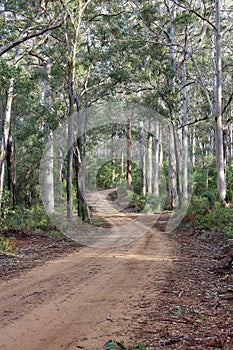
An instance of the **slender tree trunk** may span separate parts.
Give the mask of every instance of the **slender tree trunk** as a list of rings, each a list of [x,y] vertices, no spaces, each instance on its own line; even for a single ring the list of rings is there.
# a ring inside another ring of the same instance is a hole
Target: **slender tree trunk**
[[[85,179],[86,175],[85,170],[85,161],[87,142],[87,136],[86,138],[87,131],[88,119],[89,115],[88,104],[88,99],[87,90],[85,96],[86,96],[85,115],[85,119],[83,140],[83,152],[82,171],[82,191],[84,199],[85,209],[85,221],[87,217],[87,219],[90,224],[91,220],[91,217],[88,203],[86,197],[86,190]]]
[[[53,142],[53,133],[48,128],[46,139],[46,144],[47,148],[46,155],[44,171],[44,204],[46,213],[50,214],[55,212],[54,211],[54,163]]]
[[[159,165],[162,166],[163,166],[164,156],[164,152],[163,145],[161,141],[162,141],[163,133],[162,129],[160,129],[159,136]]]
[[[154,192],[155,196],[159,197],[159,170],[160,160],[159,158],[160,144],[159,140],[160,136],[160,131],[159,124],[157,121],[155,128],[155,136],[153,140],[153,144],[154,162],[153,176],[154,180],[153,189],[153,194]]]
[[[76,69],[75,64],[76,62],[77,44],[79,28],[74,27],[74,31],[71,45],[72,46],[68,48],[71,50],[71,60],[69,64],[68,81],[69,108],[68,117],[68,142],[67,165],[67,177],[66,181],[67,203],[67,220],[71,220],[72,215],[73,197],[72,189],[73,167],[73,117],[75,97],[75,87]],[[68,38],[66,42],[69,42]]]
[[[116,130],[116,125],[115,123],[112,127],[111,144],[111,163],[112,167],[111,174],[111,182],[114,183],[116,176],[115,166],[116,150],[115,146]]]
[[[14,208],[16,204],[16,178],[15,159],[15,151],[14,142],[11,131],[9,133],[7,145],[6,161],[7,165],[7,170],[8,190],[11,196],[12,204]]]
[[[0,175],[0,197],[1,201],[0,204],[0,208],[1,210],[3,196],[4,184],[5,168],[5,163],[3,162]]]
[[[144,128],[143,121],[140,122],[139,131],[139,136],[140,154],[140,173],[141,189],[141,193],[144,197],[146,194],[146,185],[145,166],[145,149],[144,132]]]
[[[17,204],[17,177],[16,154],[16,141],[14,137],[13,139],[13,161],[12,178],[12,196],[13,207],[14,209]]]
[[[233,123],[230,123],[229,130],[229,163],[231,164],[233,161]]]
[[[196,129],[194,126],[192,134],[192,165],[195,166],[196,162]]]
[[[2,198],[4,186],[4,163],[6,156],[7,148],[7,144],[9,135],[11,120],[11,115],[13,98],[14,88],[14,78],[10,78],[9,86],[7,92],[7,99],[4,116],[3,118],[1,143],[0,146],[0,207],[1,209]]]
[[[86,142],[86,133],[88,118],[88,103],[86,97],[86,111],[84,129],[82,134],[82,127],[81,123],[80,106],[79,96],[77,94],[76,99],[77,112],[78,122],[78,130],[76,146],[75,159],[76,184],[76,188],[77,208],[78,216],[82,218],[83,221],[86,221],[87,218],[90,223],[91,219],[88,203],[86,199],[85,174],[85,164]],[[84,140],[82,144],[82,139]],[[82,137],[83,134],[83,138]]]
[[[173,127],[171,123],[168,127],[169,137],[169,151],[168,172],[169,194],[169,198],[170,208],[173,209],[177,206],[177,181],[176,166],[175,147],[175,143],[174,138]]]
[[[217,187],[219,199],[223,206],[226,204],[226,182],[225,163],[224,159],[223,138],[222,112],[222,75],[221,52],[221,40],[220,17],[220,0],[215,0],[215,14],[216,24],[215,22],[216,30],[216,43],[215,41],[216,49],[216,80],[215,103],[215,128],[216,132],[215,137],[216,164],[217,172]]]
[[[13,173],[13,141],[11,131],[9,131],[9,134],[7,144],[6,160],[7,166],[7,186],[8,190],[11,194],[12,197],[12,193]]]
[[[131,120],[128,116],[126,128],[127,146],[127,186],[128,190],[132,190],[133,189],[132,182],[132,148],[131,131]]]
[[[124,152],[125,151],[121,150],[121,175],[125,174],[124,173]]]
[[[183,178],[183,201],[184,207],[187,203],[188,199],[188,132],[186,124],[187,124],[187,99],[186,78],[186,64],[184,63],[182,67],[182,74],[183,94],[183,116],[182,121],[183,127],[182,131],[183,149]]]
[[[45,129],[46,135],[45,140],[45,144],[47,149],[46,153],[46,157],[44,171],[44,201],[45,211],[49,214],[54,212],[54,159],[53,148],[53,134],[51,130],[48,122],[46,122]],[[45,108],[45,109],[49,111],[51,107],[51,91],[50,87],[49,78],[51,67],[50,59],[49,58],[45,60],[44,67],[45,78],[43,84],[44,82],[44,89],[42,97],[42,104]]]
[[[173,132],[174,143],[175,159],[176,169],[177,179],[177,183],[178,201],[179,209],[183,208],[182,207],[182,188],[181,173],[180,154],[178,142],[177,137],[177,132],[174,124],[172,124]]]
[[[225,126],[223,129],[223,149],[224,163],[224,167],[226,173],[226,169],[228,160],[227,143],[227,129]]]
[[[176,152],[176,141],[174,137],[175,136],[174,131],[174,127],[173,122],[168,126],[169,132],[169,148],[168,171],[169,193],[170,208],[173,209],[177,206],[177,168],[176,159],[177,161]],[[171,13],[171,18],[170,39],[171,37],[170,53],[172,73],[170,81],[171,85],[171,90],[174,95],[175,89],[175,75],[176,71],[174,46],[175,26],[176,8],[176,4],[172,0]],[[173,110],[170,110],[170,117],[173,121]]]
[[[73,76],[69,77],[68,87],[69,99],[69,104],[68,125],[68,143],[67,164],[67,176],[66,181],[67,203],[67,219],[71,221],[72,213],[73,198],[72,191],[72,178],[73,170],[72,172],[73,156],[73,137],[72,139],[73,131],[73,119],[74,101],[73,82],[72,77]]]
[[[152,135],[149,135],[148,144],[147,161],[147,192],[150,194],[152,194],[152,180],[153,162],[152,157],[153,151],[152,153],[153,147],[153,139]]]

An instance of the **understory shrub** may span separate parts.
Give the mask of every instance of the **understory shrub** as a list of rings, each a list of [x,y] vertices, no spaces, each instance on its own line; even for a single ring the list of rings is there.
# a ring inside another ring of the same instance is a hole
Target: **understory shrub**
[[[20,207],[16,207],[14,210],[6,208],[4,209],[0,218],[0,225],[2,230],[12,229],[27,230],[54,230],[55,228],[51,222],[49,217],[45,213],[42,207],[35,208],[31,210]]]
[[[121,342],[115,342],[111,340],[104,345],[103,350],[149,350],[151,349],[142,344],[135,345],[127,347]]]
[[[190,224],[199,228],[207,228],[211,230],[216,230],[230,237],[233,237],[233,206],[222,207],[220,203],[216,201],[214,201],[212,196],[208,193],[201,197],[193,196],[190,206],[187,213],[188,222],[191,217]]]
[[[9,253],[14,253],[16,251],[16,247],[14,243],[14,240],[11,238],[5,237],[0,235],[0,252]]]

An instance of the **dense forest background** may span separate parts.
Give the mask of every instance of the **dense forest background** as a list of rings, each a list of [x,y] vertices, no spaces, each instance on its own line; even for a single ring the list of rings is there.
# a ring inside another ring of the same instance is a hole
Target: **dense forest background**
[[[230,0],[220,0],[105,1],[83,0],[37,1],[13,1],[1,1],[0,31],[1,35],[0,62],[0,101],[1,105],[0,146],[0,187],[1,227],[31,227],[38,228],[51,225],[49,219],[44,214],[39,177],[43,177],[42,197],[48,215],[63,209],[69,222],[74,215],[85,221],[91,221],[91,208],[85,194],[95,182],[95,188],[124,188],[123,197],[130,197],[126,209],[142,211],[147,203],[148,211],[181,209],[189,204],[186,218],[192,224],[219,227],[228,235],[232,235],[233,167],[233,123],[232,116],[233,83],[232,4]],[[104,106],[117,106],[119,102],[125,112],[125,120],[110,112],[111,118],[106,115],[102,125],[88,130],[88,124],[95,125],[95,111]],[[60,147],[57,131],[66,122],[67,152]],[[100,166],[95,152],[103,143],[107,144],[107,161]],[[146,119],[136,110],[130,106],[141,106]],[[93,160],[84,167],[84,160],[87,153]],[[46,157],[41,175],[41,159],[46,148]],[[138,142],[138,158],[134,157],[134,142]],[[147,110],[155,112],[159,117],[148,116]],[[74,141],[72,134],[74,128],[78,130]],[[55,207],[61,198],[63,205]],[[118,147],[125,142],[125,148]],[[92,172],[98,175],[92,179]]]

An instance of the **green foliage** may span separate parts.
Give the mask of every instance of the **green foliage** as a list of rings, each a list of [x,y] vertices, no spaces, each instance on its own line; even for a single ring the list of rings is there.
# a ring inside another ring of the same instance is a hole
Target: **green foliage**
[[[49,218],[44,212],[44,208],[36,208],[33,210],[26,209],[22,207],[16,207],[14,210],[7,207],[3,210],[0,220],[1,229],[5,230],[10,229],[25,230],[29,231],[40,230],[54,230],[55,228],[51,222]]]
[[[97,174],[96,181],[98,189],[99,188],[112,188],[116,186],[125,175],[126,174],[121,174],[121,166],[120,162],[116,160],[111,160],[113,161],[109,161],[103,165],[100,169]]]
[[[9,79],[12,77],[12,67],[9,66],[5,60],[1,59],[0,60],[0,84],[1,90],[4,89],[6,89],[8,86]]]
[[[208,190],[214,193],[216,193],[216,171],[214,162],[212,161],[210,165],[208,167],[208,179],[207,176],[207,168],[203,168],[202,166],[197,166],[194,170],[193,194],[196,195],[203,195],[204,192],[206,192],[207,184],[207,180],[208,182]]]
[[[15,253],[16,251],[16,247],[14,243],[14,240],[11,238],[5,237],[1,235],[0,236],[0,252],[11,253]]]
[[[134,192],[133,195],[133,196],[128,205],[129,210],[130,209],[133,209],[135,211],[140,212],[145,208],[146,202],[147,201],[146,197],[140,194],[138,194]]]
[[[190,222],[191,225],[201,228],[208,228],[209,230],[218,231],[230,237],[233,237],[233,206],[222,207],[220,203],[216,201],[212,203],[212,195],[209,191],[206,196],[199,197],[195,196],[192,198],[190,206],[188,210],[187,217],[191,216],[192,220]],[[211,205],[210,202],[210,197],[211,199]]]
[[[200,166],[195,169],[194,176],[194,183],[193,194],[189,208],[188,207],[187,217],[191,217],[190,225],[200,228],[206,228],[213,231],[218,231],[230,237],[233,237],[233,208],[232,204],[233,200],[233,184],[232,165],[228,165],[227,170],[227,206],[223,208],[218,201],[216,187],[216,170],[213,161],[211,161],[208,167],[208,174],[205,170],[207,169]],[[207,183],[208,182],[208,189],[206,187]],[[208,181],[207,181],[207,173],[208,175]]]
[[[142,344],[135,345],[127,347],[125,347],[124,343],[120,342],[115,342],[111,340],[104,345],[103,350],[150,350],[150,348]]]

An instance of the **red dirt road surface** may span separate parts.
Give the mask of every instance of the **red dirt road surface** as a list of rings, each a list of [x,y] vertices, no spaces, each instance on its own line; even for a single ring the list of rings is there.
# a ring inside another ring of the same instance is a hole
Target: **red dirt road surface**
[[[173,273],[174,267],[173,261],[176,257],[176,244],[165,237],[163,233],[154,229],[131,245],[113,249],[80,248],[80,251],[72,253],[62,258],[45,263],[18,277],[1,283],[0,299],[1,303],[1,312],[0,349],[11,350],[55,350],[62,349],[71,350],[75,349],[98,350],[110,339],[122,340],[131,344],[135,337],[135,331],[140,324],[139,312],[142,308],[145,295],[149,292],[153,298],[160,302],[162,293],[168,277]]]

